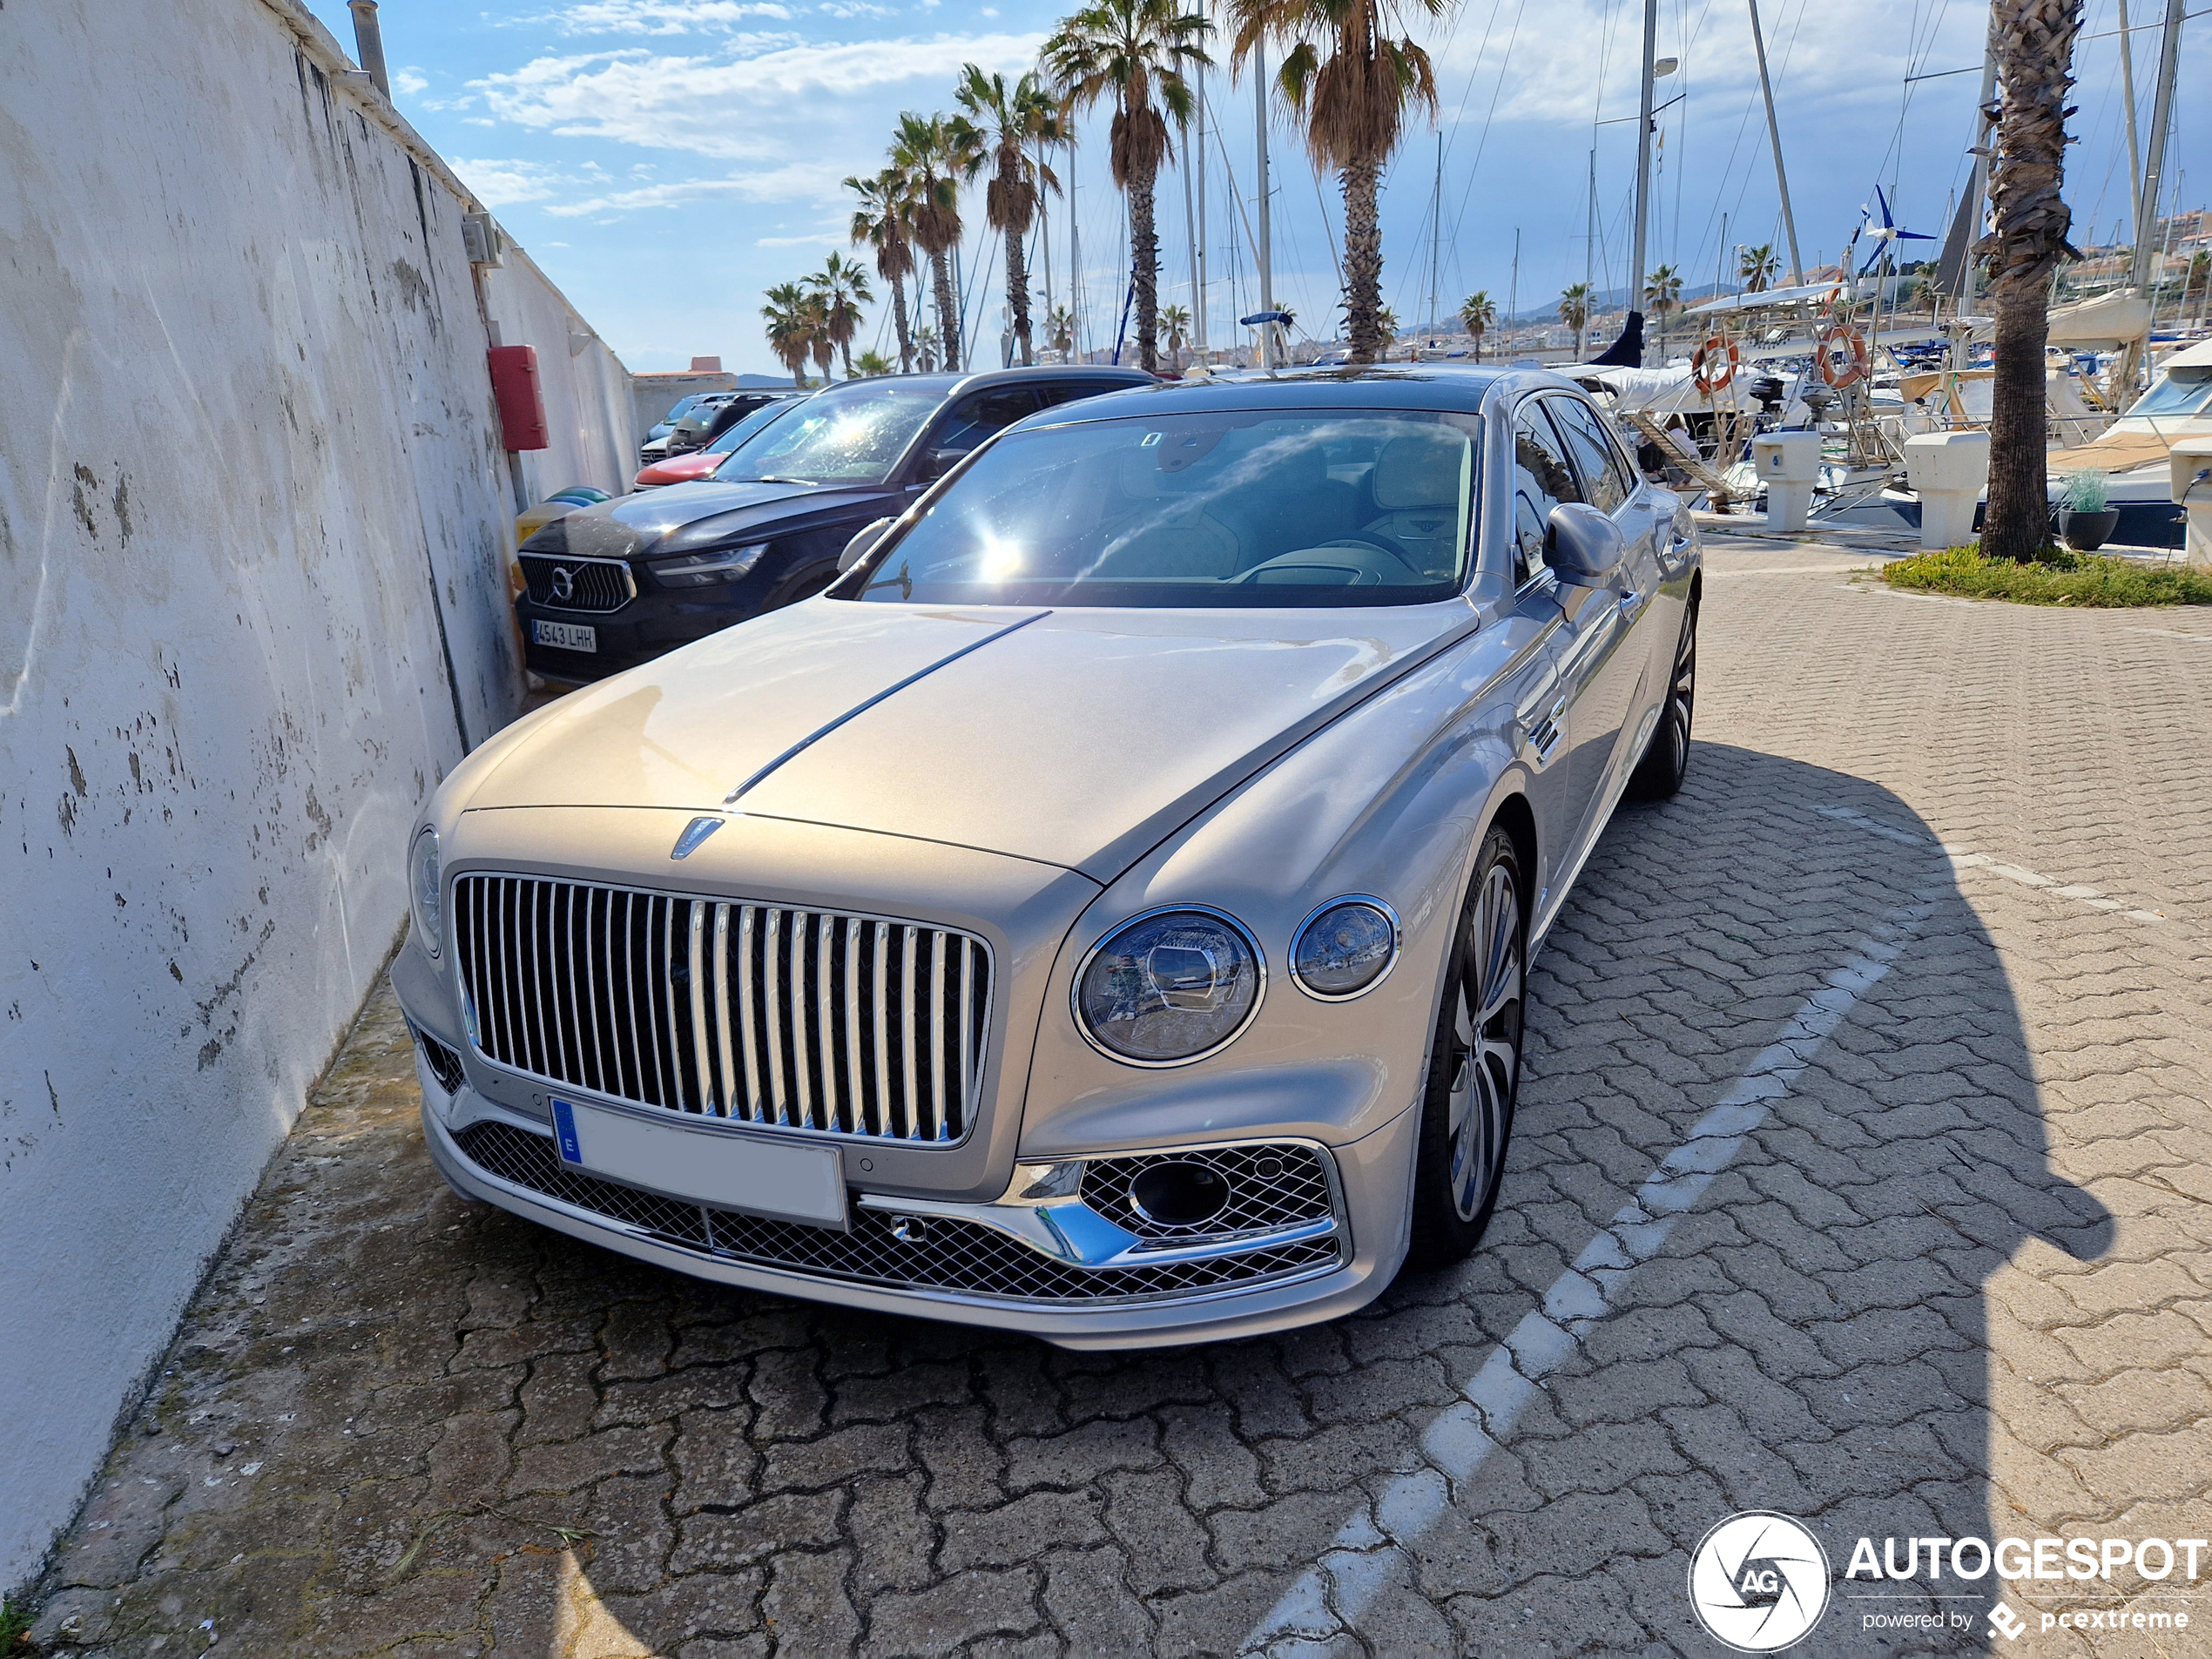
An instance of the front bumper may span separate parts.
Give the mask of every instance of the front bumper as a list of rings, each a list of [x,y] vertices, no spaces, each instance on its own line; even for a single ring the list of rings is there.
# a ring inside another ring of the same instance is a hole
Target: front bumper
[[[759,615],[775,583],[775,573],[758,569],[737,583],[679,593],[660,588],[644,570],[636,571],[637,596],[615,610],[575,610],[543,604],[524,594],[516,600],[516,611],[525,644],[526,666],[543,677],[574,683],[591,682],[638,665]],[[531,624],[536,619],[594,628],[597,650],[589,653],[539,645]]]
[[[1333,1318],[1362,1306],[1388,1284],[1405,1254],[1416,1111],[1411,1109],[1359,1140],[1319,1153],[1332,1177],[1334,1226],[1282,1229],[1198,1251],[1173,1251],[1171,1264],[1146,1267],[1128,1250],[1116,1252],[1022,1205],[953,1204],[854,1191],[853,1233],[840,1234],[666,1199],[641,1190],[579,1175],[559,1164],[543,1127],[479,1096],[464,1082],[449,1093],[417,1047],[425,1138],[440,1173],[459,1192],[624,1254],[704,1279],[853,1307],[1022,1332],[1069,1348],[1133,1349],[1252,1335]],[[928,1245],[896,1231],[917,1224]],[[1078,1206],[1057,1213],[1073,1221],[1092,1213]],[[937,1284],[898,1283],[910,1271]]]

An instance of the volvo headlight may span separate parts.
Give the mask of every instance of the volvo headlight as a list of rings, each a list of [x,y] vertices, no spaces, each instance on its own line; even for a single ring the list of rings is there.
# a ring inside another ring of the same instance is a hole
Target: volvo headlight
[[[442,873],[438,837],[435,830],[426,826],[416,837],[409,854],[409,887],[414,921],[433,957],[441,954],[442,938]]]
[[[695,588],[734,583],[750,573],[768,550],[769,543],[755,543],[733,548],[712,550],[691,556],[656,563],[649,567],[658,584],[669,588]]]
[[[1291,955],[1291,974],[1304,990],[1322,1000],[1340,1001],[1356,996],[1377,985],[1390,969],[1397,953],[1399,932],[1394,912],[1379,900],[1360,897],[1334,900],[1318,910],[1303,924],[1295,938]]]
[[[1113,1058],[1136,1065],[1166,1066],[1193,1062],[1216,1051],[1238,1036],[1257,1011],[1264,988],[1264,965],[1256,942],[1236,920],[1220,912],[1193,907],[1155,911],[1130,921],[1095,947],[1077,973],[1073,996],[1078,1025],[1089,1040]]]

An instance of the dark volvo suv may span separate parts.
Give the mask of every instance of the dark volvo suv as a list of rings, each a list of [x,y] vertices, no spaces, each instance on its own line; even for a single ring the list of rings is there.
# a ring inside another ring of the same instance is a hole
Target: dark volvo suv
[[[574,683],[604,678],[733,624],[819,592],[836,577],[838,557],[853,534],[872,521],[897,514],[987,437],[1040,409],[1102,393],[1157,383],[1140,369],[1076,366],[870,379],[838,384],[767,421],[705,481],[644,491],[569,514],[533,535],[519,551],[527,590],[516,600],[530,670],[548,678]]]

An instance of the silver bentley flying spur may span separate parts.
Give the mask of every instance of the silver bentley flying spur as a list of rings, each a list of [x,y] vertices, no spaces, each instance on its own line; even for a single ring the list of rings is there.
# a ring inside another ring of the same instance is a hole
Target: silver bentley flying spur
[[[438,789],[408,849],[414,927],[392,975],[417,1041],[428,1145],[455,1189],[579,1238],[698,1277],[867,1308],[1015,1328],[1072,1346],[1142,1346],[1261,1332],[1331,1318],[1365,1305],[1402,1268],[1455,1261],[1474,1249],[1496,1199],[1519,1082],[1526,967],[1620,799],[1674,792],[1689,759],[1701,554],[1684,504],[1642,479],[1602,415],[1570,383],[1536,371],[1399,368],[1177,384],[1049,408],[1006,430],[855,538],[831,590],[572,694],[485,743]]]

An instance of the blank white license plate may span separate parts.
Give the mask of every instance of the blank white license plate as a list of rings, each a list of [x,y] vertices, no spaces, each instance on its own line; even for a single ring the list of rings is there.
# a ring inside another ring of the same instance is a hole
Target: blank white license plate
[[[532,624],[534,641],[538,644],[559,649],[597,653],[596,628],[590,625],[568,624],[534,618]]]
[[[849,1224],[840,1153],[835,1147],[789,1144],[705,1123],[666,1121],[556,1098],[552,1103],[559,1156],[565,1165],[678,1197],[842,1230]]]

